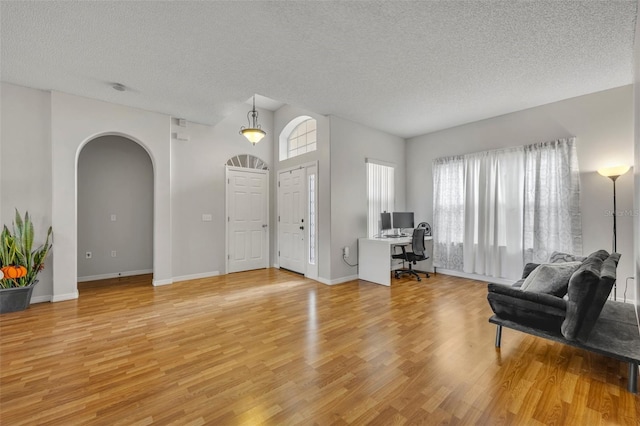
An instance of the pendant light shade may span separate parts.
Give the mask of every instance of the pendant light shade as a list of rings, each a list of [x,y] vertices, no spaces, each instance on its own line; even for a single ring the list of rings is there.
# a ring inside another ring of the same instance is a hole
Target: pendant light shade
[[[260,125],[258,123],[258,113],[255,108],[255,94],[253,97],[253,109],[247,113],[247,117],[249,126],[247,127],[241,126],[240,134],[246,137],[248,141],[252,143],[254,146],[263,139],[266,134],[266,132],[262,130]]]

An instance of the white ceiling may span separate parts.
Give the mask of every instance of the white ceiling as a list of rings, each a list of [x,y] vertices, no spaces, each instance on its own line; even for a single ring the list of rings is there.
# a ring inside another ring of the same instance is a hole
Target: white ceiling
[[[164,113],[213,126],[256,92],[268,99],[257,99],[258,105],[276,109],[282,102],[323,114],[334,114],[405,138],[564,99],[632,83],[632,57],[637,1],[587,1],[458,1],[412,1],[181,2],[1,2],[1,80],[35,88],[60,91]],[[121,93],[110,88],[115,81],[131,89]]]

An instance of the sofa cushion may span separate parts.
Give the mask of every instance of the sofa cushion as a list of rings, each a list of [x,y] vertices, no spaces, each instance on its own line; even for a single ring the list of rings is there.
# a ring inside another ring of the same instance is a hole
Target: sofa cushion
[[[565,263],[546,264],[542,264],[535,268],[527,277],[521,287],[523,291],[535,292],[551,294],[560,297],[564,296],[567,292],[569,281],[573,273],[581,266],[581,262],[563,262]]]
[[[587,258],[584,256],[580,256],[562,252],[553,251],[549,258],[548,263],[554,263],[571,262],[578,261],[582,262]]]

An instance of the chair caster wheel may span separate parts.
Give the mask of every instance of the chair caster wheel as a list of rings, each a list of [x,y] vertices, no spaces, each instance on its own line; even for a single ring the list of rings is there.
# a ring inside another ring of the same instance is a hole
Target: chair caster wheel
[[[422,278],[418,277],[417,281],[421,281],[421,279]]]

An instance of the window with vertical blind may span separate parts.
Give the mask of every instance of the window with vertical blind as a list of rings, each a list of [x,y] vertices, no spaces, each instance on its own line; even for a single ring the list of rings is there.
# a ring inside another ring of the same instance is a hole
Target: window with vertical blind
[[[395,198],[394,189],[394,174],[395,166],[392,164],[370,159],[366,159],[366,166],[367,197],[368,205],[368,237],[373,237],[380,234],[380,214],[383,212],[390,212],[394,211],[394,202]]]

